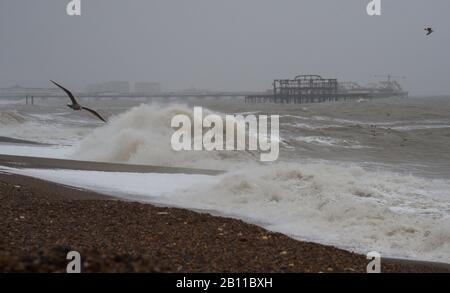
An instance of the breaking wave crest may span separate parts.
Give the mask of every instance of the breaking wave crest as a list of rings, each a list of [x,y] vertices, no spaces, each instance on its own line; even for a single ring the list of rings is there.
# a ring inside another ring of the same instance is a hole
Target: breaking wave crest
[[[193,109],[183,105],[176,105],[163,106],[142,104],[112,118],[108,124],[96,129],[81,141],[72,157],[79,159],[108,162],[186,167],[224,169],[234,167],[239,163],[255,161],[251,153],[234,151],[191,151],[175,152],[171,146],[171,137],[174,131],[170,126],[172,118],[179,113],[189,116],[194,122]],[[211,111],[203,109],[203,116],[207,116]]]
[[[443,180],[432,180],[382,171],[368,171],[355,165],[347,166],[319,163],[298,164],[288,163],[281,163],[276,165],[255,167],[222,175],[218,183],[185,191],[175,196],[176,200],[184,206],[209,210],[214,210],[261,224],[272,230],[284,233],[300,239],[330,244],[364,253],[375,250],[386,256],[402,257],[446,262],[450,262],[450,223],[448,213],[450,209],[450,182]]]
[[[23,123],[26,121],[26,118],[14,111],[6,111],[4,112],[0,112],[0,125],[3,126],[15,125]]]
[[[4,136],[14,138],[28,140],[43,143],[67,145],[71,144],[81,139],[90,129],[79,125],[67,125],[67,120],[58,113],[46,114],[33,114],[22,110],[20,111],[6,111],[0,112],[0,136]]]

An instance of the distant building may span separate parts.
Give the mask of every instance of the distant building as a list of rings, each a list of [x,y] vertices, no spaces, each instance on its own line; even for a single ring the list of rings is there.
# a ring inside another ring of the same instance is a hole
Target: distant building
[[[193,86],[192,86],[187,89],[182,90],[181,92],[188,94],[207,94],[211,92],[209,89],[198,89]]]
[[[160,83],[156,82],[136,82],[135,85],[135,92],[141,94],[158,94],[162,92],[161,86]]]
[[[113,81],[105,83],[105,92],[108,93],[117,93],[128,94],[130,91],[130,86],[129,82],[125,81]]]
[[[102,93],[104,89],[104,88],[103,84],[88,84],[85,89],[86,93],[91,94],[95,94]]]
[[[85,89],[87,93],[94,94],[108,93],[121,94],[128,94],[130,91],[130,86],[129,82],[125,81],[110,81],[110,82],[95,84],[91,84],[87,85]]]

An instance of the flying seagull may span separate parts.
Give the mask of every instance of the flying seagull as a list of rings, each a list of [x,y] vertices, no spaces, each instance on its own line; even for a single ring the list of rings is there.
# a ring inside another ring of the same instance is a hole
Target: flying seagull
[[[104,122],[107,122],[101,115],[94,110],[91,109],[86,107],[81,106],[76,100],[73,94],[67,89],[52,80],[50,80],[51,82],[60,88],[68,95],[71,100],[72,104],[68,104],[67,106],[75,111],[84,110],[88,111],[93,114],[97,117]]]
[[[426,33],[427,36],[434,32],[432,28],[431,27],[427,27],[426,29],[425,27],[425,31],[427,31],[427,35]]]

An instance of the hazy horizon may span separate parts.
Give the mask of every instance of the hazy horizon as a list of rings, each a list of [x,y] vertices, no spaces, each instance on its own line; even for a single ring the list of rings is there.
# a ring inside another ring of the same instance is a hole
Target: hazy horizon
[[[355,81],[363,84],[382,79],[373,76],[389,74],[408,77],[398,81],[413,95],[437,95],[450,93],[450,59],[448,55],[450,47],[449,21],[450,2],[443,0],[428,1],[420,0],[382,1],[382,16],[369,17],[364,10],[369,0],[348,0],[344,1],[310,0],[301,1],[287,0],[199,0],[179,1],[173,0],[133,1],[103,0],[82,0],[82,16],[67,16],[65,10],[69,0],[16,1],[4,0],[0,2],[0,88],[16,85],[50,87],[49,79],[55,79],[74,89],[83,89],[86,84],[115,80],[160,82],[165,89],[206,88],[213,90],[241,90],[260,91],[269,89],[274,78],[291,78],[298,74],[319,74],[325,77],[334,77],[342,81]],[[424,28],[429,24],[436,31],[426,38]]]

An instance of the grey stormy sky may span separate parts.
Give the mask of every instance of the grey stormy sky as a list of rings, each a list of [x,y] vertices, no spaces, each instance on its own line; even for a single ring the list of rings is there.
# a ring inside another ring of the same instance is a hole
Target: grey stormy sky
[[[382,0],[382,16],[371,17],[366,14],[365,8],[369,0],[129,0],[82,0],[82,16],[67,16],[65,10],[68,0],[0,0],[0,87],[20,84],[34,86],[50,86],[48,79],[56,79],[71,87],[82,89],[85,84],[111,80],[160,81],[165,89],[180,89],[192,86],[220,90],[261,90],[269,88],[273,78],[289,78],[299,74],[311,73],[364,83],[373,81],[376,74],[406,75],[407,79],[400,82],[414,94],[450,94],[450,0]],[[426,38],[424,28],[427,24],[433,26],[436,33]]]

